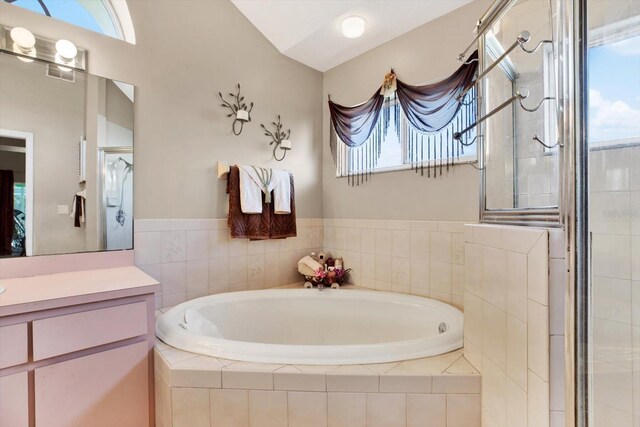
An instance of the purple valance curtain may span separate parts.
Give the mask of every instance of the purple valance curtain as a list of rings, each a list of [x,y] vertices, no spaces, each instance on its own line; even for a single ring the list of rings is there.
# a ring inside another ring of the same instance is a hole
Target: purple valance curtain
[[[462,104],[457,97],[473,85],[477,67],[477,50],[470,58],[470,62],[463,65],[451,76],[439,82],[422,86],[411,86],[397,79],[397,98],[408,121],[416,129],[423,132],[435,132],[443,129],[452,121]]]
[[[349,163],[349,173],[354,169],[368,177],[375,165],[380,154],[380,145],[393,116],[400,141],[400,107],[408,122],[408,138],[410,150],[409,156],[412,165],[417,167],[419,162],[424,175],[424,162],[433,167],[431,160],[447,156],[446,167],[450,165],[449,159],[459,155],[464,147],[454,146],[458,143],[452,140],[454,132],[471,123],[475,118],[475,99],[474,79],[477,72],[477,62],[478,54],[476,50],[452,75],[441,81],[423,86],[412,86],[399,80],[391,72],[394,92],[392,97],[384,97],[383,92],[389,93],[389,87],[382,86],[364,103],[350,107],[339,105],[329,99],[331,133],[330,144],[334,158],[339,164],[346,157]],[[346,152],[338,147],[338,139],[347,147]],[[442,133],[446,136],[445,142]]]
[[[346,107],[336,104],[329,100],[329,106],[332,126],[335,131],[343,143],[350,147],[357,147],[365,143],[373,131],[377,124],[380,113],[384,104],[384,96],[380,94],[379,88],[370,99],[363,103],[352,107]]]

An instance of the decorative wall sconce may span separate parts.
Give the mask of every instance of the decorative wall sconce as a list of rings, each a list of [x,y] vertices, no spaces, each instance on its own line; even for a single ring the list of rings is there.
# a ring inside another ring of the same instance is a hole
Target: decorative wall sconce
[[[251,120],[250,113],[253,107],[253,101],[248,106],[244,101],[244,96],[241,96],[240,89],[240,84],[238,83],[236,88],[237,90],[237,94],[229,93],[229,96],[233,99],[232,103],[225,100],[221,92],[219,92],[219,96],[223,103],[221,106],[230,110],[230,112],[226,117],[234,117],[234,121],[232,127],[233,133],[237,136],[241,134],[245,122],[250,122]]]
[[[282,131],[281,117],[278,114],[277,118],[277,122],[272,122],[272,124],[275,128],[274,132],[269,131],[263,123],[261,126],[265,132],[265,136],[269,136],[271,139],[270,145],[275,144],[273,151],[273,156],[276,161],[281,161],[285,158],[287,151],[291,149],[292,144],[290,140],[289,140],[291,132],[289,128],[286,132]],[[282,157],[278,158],[276,153],[278,146],[283,152]]]

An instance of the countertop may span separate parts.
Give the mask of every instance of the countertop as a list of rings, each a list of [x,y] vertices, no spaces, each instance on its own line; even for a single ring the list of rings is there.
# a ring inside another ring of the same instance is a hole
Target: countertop
[[[0,317],[65,306],[156,292],[159,286],[158,282],[136,267],[129,266],[114,268],[82,271],[0,280],[0,287],[7,288],[0,296]]]

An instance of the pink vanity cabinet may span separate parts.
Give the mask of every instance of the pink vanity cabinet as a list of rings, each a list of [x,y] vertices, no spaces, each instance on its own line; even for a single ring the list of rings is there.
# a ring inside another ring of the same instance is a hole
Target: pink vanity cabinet
[[[135,267],[123,267],[1,280],[0,285],[7,289],[0,297],[0,427],[140,427],[153,425],[153,387],[154,295],[159,283]]]

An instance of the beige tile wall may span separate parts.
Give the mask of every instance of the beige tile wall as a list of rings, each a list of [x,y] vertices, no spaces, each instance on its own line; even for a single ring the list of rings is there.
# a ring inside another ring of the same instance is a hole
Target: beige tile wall
[[[243,239],[230,239],[226,219],[212,220],[136,220],[134,237],[135,253],[135,264],[162,283],[162,292],[157,295],[156,307],[169,307],[193,298],[222,292],[268,288],[301,281],[302,277],[297,273],[296,262],[304,256],[322,250],[335,257],[343,257],[346,268],[353,268],[350,283],[369,288],[431,297],[463,308],[464,240],[464,223],[452,221],[424,221],[323,219],[298,219],[298,236],[282,240],[250,241]]]
[[[566,280],[562,231],[517,227],[478,225],[468,225],[465,229],[465,341],[464,346],[465,356],[483,375],[482,402],[483,427],[548,427],[553,419],[553,427],[563,425],[564,411],[563,379],[564,373],[564,333],[563,298]]]
[[[223,292],[266,288],[287,284],[301,280],[296,269],[297,260],[312,251],[318,252],[322,246],[322,219],[301,218],[297,224],[298,237],[265,241],[249,241],[245,239],[230,239],[226,219],[204,220],[136,220],[134,238],[135,264],[162,284],[162,290],[156,297],[156,308],[169,307],[194,298]]]
[[[398,292],[429,297],[463,308],[463,283],[465,256],[464,247],[464,222],[456,221],[424,221],[341,219],[324,219],[323,240],[325,250],[335,256],[343,257],[346,267],[354,270],[350,281],[356,285],[378,290]]]

